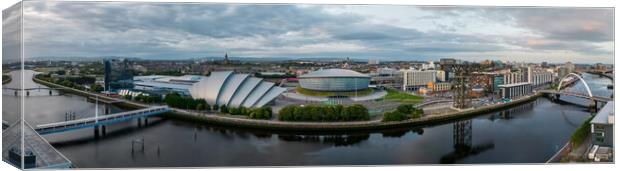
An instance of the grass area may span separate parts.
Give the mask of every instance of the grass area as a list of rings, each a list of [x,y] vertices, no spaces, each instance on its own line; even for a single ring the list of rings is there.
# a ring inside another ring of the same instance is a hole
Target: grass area
[[[578,148],[588,136],[591,130],[590,129],[590,121],[594,118],[592,117],[588,118],[590,119],[585,120],[579,128],[572,134],[571,139],[572,144],[574,149]]]
[[[423,101],[425,97],[413,95],[406,92],[402,92],[397,90],[392,89],[388,89],[387,91],[387,95],[385,96],[385,100],[388,101],[400,102],[411,103],[418,103]]]
[[[322,97],[337,96],[344,96],[355,97],[357,93],[357,96],[364,96],[372,94],[375,91],[371,88],[369,88],[362,90],[347,92],[337,92],[321,91],[317,91],[306,89],[301,87],[297,87],[296,90],[299,93],[310,96]]]

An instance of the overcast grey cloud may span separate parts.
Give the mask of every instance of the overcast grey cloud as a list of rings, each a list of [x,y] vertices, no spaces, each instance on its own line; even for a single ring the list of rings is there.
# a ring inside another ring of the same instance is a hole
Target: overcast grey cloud
[[[96,3],[26,1],[24,5],[24,20],[26,57],[53,56],[123,56],[159,59],[190,58],[221,55],[228,51],[232,56],[247,57],[338,57],[413,60],[426,60],[447,57],[478,59],[482,57],[516,57],[528,61],[539,61],[543,58],[551,63],[584,58],[599,62],[611,63],[613,59],[613,8],[518,8],[468,7],[433,7],[378,5],[259,5],[237,4],[181,4],[106,2]]]

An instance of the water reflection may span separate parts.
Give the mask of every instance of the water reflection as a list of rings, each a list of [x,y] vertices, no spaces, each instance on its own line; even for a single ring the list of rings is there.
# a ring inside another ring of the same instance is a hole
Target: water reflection
[[[61,148],[67,146],[82,145],[91,143],[93,141],[99,141],[99,139],[112,139],[121,137],[132,134],[139,130],[142,131],[147,130],[150,128],[154,128],[161,124],[165,123],[166,119],[155,117],[151,117],[147,123],[138,127],[126,127],[128,126],[121,127],[111,130],[108,127],[108,130],[104,131],[100,137],[90,136],[85,136],[74,138],[59,139],[51,143],[54,147]],[[87,130],[90,130],[88,131],[92,132],[92,128]],[[54,136],[53,134],[48,136]]]
[[[418,135],[423,135],[424,131],[425,130],[421,127],[415,127],[417,128],[409,129],[397,129],[385,130],[381,132],[382,136],[382,137],[386,137],[388,138],[390,137],[395,138],[399,138],[405,135],[409,132],[412,132]]]
[[[479,144],[472,144],[473,133],[472,128],[472,120],[468,120],[464,121],[458,121],[453,124],[453,143],[454,151],[442,156],[440,159],[439,163],[444,164],[452,164],[457,162],[462,159],[475,155],[477,155],[483,152],[494,148],[495,144],[492,142],[487,142]]]
[[[513,119],[515,114],[522,114],[532,110],[538,103],[541,103],[541,101],[539,101],[535,100],[535,101],[530,102],[508,109],[497,112],[496,113],[489,116],[489,120],[494,121],[500,119],[508,120]]]

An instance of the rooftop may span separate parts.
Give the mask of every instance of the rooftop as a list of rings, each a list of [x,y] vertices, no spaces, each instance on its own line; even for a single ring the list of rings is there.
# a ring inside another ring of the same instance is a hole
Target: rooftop
[[[528,82],[521,82],[521,83],[505,84],[497,86],[500,87],[509,87],[518,86],[532,84]]]
[[[590,123],[595,124],[614,124],[614,101],[609,101],[597,114],[591,121]]]
[[[52,146],[43,138],[27,123],[24,126],[23,135],[24,133],[24,146],[26,150],[30,151],[36,155],[36,164],[35,168],[68,168],[72,166],[72,163],[63,155],[59,152]],[[21,124],[18,123],[20,122],[16,122],[8,128],[2,132],[2,160],[9,163],[9,150],[14,147],[20,148],[21,144]]]
[[[323,70],[319,70],[303,75],[299,76],[299,78],[307,78],[326,77],[358,77],[369,78],[369,76],[365,74],[362,74],[358,72],[350,70],[342,69],[321,69]]]

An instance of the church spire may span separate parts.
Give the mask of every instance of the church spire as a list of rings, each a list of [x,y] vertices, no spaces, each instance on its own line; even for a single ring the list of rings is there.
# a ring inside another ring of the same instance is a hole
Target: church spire
[[[226,51],[224,58],[224,64],[229,64],[229,61],[228,56]]]

